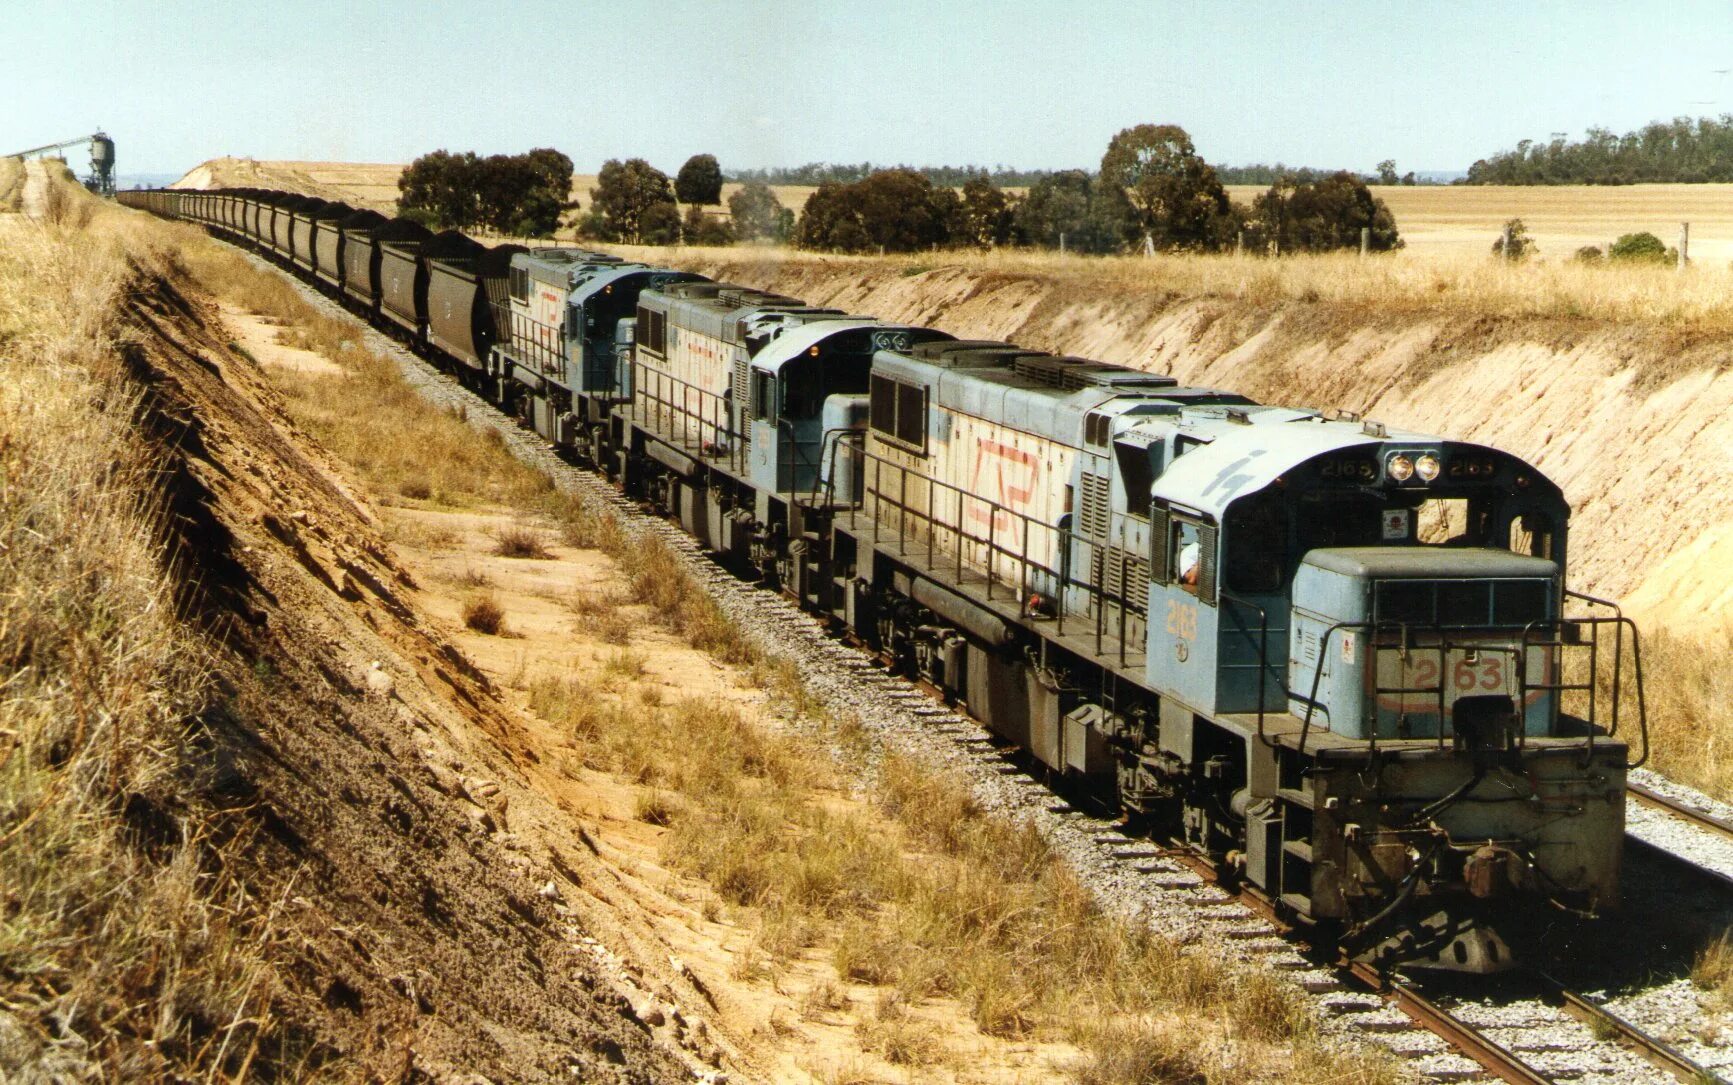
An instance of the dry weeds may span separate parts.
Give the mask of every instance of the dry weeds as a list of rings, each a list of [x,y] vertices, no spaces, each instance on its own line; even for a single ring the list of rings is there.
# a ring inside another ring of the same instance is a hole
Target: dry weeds
[[[1050,298],[1096,304],[1177,297],[1238,299],[1256,304],[1331,304],[1382,316],[1419,315],[1584,319],[1709,334],[1733,333],[1733,268],[1699,263],[1683,275],[1667,267],[1619,265],[1596,266],[1561,260],[1510,264],[1476,253],[1386,254],[1364,259],[1353,253],[1287,256],[1280,259],[1227,255],[1088,256],[1016,249],[875,256],[822,255],[787,249],[657,248],[618,246],[623,255],[678,267],[756,263],[909,275],[961,271],[990,286],[1029,281]]]
[[[13,157],[0,158],[0,214],[18,213],[21,208],[24,178],[23,160]]]
[[[499,532],[493,551],[496,555],[511,558],[538,560],[549,560],[554,556],[547,548],[542,533],[533,527],[522,524],[515,524]]]
[[[271,927],[270,902],[252,899],[224,872],[231,864],[196,811],[171,819],[160,808],[187,769],[189,726],[207,698],[203,647],[176,622],[162,543],[162,479],[133,422],[144,407],[114,345],[126,339],[117,304],[135,277],[110,211],[56,177],[49,192],[62,213],[42,225],[0,222],[0,612],[0,1078],[239,1079],[251,1073],[295,1074],[275,1044],[274,979],[263,952]],[[77,233],[66,224],[98,221],[103,229]]]
[[[492,592],[470,596],[464,603],[462,610],[462,619],[465,627],[485,635],[495,636],[506,635],[505,612]]]

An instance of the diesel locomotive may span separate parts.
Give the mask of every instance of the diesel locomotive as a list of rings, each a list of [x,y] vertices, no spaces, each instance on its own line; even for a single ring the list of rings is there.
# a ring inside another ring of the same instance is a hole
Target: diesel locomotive
[[[1385,964],[1487,973],[1513,963],[1512,929],[1552,909],[1595,915],[1617,908],[1627,772],[1647,749],[1636,628],[1613,606],[1567,586],[1569,509],[1559,488],[1530,464],[1501,451],[1342,415],[1270,405],[1125,367],[874,319],[581,248],[494,247],[282,192],[123,193],[122,202],[203,225],[294,270],[469,383],[551,443],[605,471],[624,491],[656,506],[725,562],[797,598],[1027,752],[1063,786],[1099,795],[1361,957]]]

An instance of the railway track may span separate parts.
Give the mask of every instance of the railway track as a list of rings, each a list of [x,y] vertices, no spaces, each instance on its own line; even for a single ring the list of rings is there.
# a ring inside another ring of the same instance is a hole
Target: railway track
[[[618,516],[630,534],[660,539],[681,556],[728,616],[756,630],[772,653],[795,659],[819,702],[854,713],[891,748],[918,747],[918,757],[966,768],[986,806],[1033,819],[1108,909],[1216,951],[1287,972],[1317,1002],[1324,1027],[1391,1050],[1432,1081],[1667,1081],[1712,1082],[1725,1080],[1590,998],[1544,978],[1540,998],[1522,1008],[1515,1023],[1496,1005],[1435,996],[1414,983],[1381,975],[1364,966],[1320,960],[1295,939],[1268,902],[1224,889],[1196,857],[1121,834],[1116,823],[1061,801],[975,722],[934,701],[911,683],[887,674],[868,655],[834,638],[824,624],[787,599],[752,586],[720,567],[676,526],[640,508],[595,472],[573,465],[466,388],[370,327],[368,344],[395,359],[409,383],[425,397],[444,407],[464,406],[472,425],[495,430],[518,458],[548,472],[560,487]],[[351,314],[297,280],[304,297],[333,313]],[[1722,822],[1720,830],[1733,839],[1733,825]]]

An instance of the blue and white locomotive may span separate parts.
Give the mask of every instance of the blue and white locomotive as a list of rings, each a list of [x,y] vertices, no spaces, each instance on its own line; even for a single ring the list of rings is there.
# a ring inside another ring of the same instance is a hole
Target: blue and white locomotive
[[[1619,710],[1642,685],[1633,626],[1611,605],[1567,589],[1568,508],[1558,487],[1525,462],[1494,449],[1251,400],[1128,368],[875,320],[580,249],[468,253],[462,267],[441,269],[441,246],[358,219],[344,219],[341,250],[298,262],[376,321],[384,309],[406,339],[439,359],[444,341],[462,345],[451,365],[551,442],[602,467],[628,492],[656,504],[721,557],[792,594],[1079,786],[1094,788],[1157,833],[1175,837],[1303,922],[1331,927],[1351,951],[1383,962],[1490,972],[1512,961],[1502,930],[1552,906],[1591,913],[1616,907],[1629,755]],[[272,193],[124,193],[127,202],[202,222],[295,266],[271,219],[287,202]],[[429,324],[463,318],[455,336]],[[399,262],[397,294],[381,279]]]

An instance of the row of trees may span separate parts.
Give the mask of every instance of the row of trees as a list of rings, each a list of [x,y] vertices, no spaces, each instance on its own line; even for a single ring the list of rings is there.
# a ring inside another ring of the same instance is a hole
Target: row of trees
[[[1514,148],[1475,162],[1468,171],[1467,184],[1536,185],[1561,184],[1627,184],[1645,182],[1733,182],[1733,113],[1718,117],[1686,118],[1652,122],[1638,130],[1619,135],[1600,127],[1589,129],[1582,141],[1568,141],[1562,134],[1545,143],[1525,139]]]
[[[802,247],[843,251],[909,251],[944,245],[990,246],[1020,244],[1102,253],[1148,248],[1169,251],[1217,251],[1244,245],[1261,252],[1321,251],[1359,245],[1362,227],[1370,230],[1370,247],[1381,252],[1401,245],[1393,217],[1360,177],[1344,171],[1322,176],[1280,178],[1247,209],[1231,203],[1216,169],[1199,156],[1188,134],[1175,125],[1142,125],[1119,132],[1110,143],[1095,175],[1077,169],[1050,174],[1033,184],[1022,199],[1013,198],[981,174],[967,180],[959,190],[934,184],[917,170],[880,170],[852,183],[823,183],[808,201],[792,239]]]
[[[1143,250],[1216,251],[1244,245],[1256,252],[1318,251],[1359,245],[1362,228],[1370,231],[1371,248],[1382,251],[1401,245],[1393,218],[1360,177],[1350,172],[1281,174],[1248,208],[1230,202],[1218,171],[1201,157],[1184,129],[1171,125],[1141,125],[1121,131],[1110,142],[1095,173],[1069,170],[1040,174],[1021,198],[1009,193],[985,170],[960,177],[956,186],[909,167],[871,170],[855,179],[820,182],[797,219],[760,177],[748,181],[728,199],[729,216],[720,215],[724,173],[713,154],[692,155],[673,179],[643,159],[611,160],[603,166],[577,229],[584,238],[625,243],[722,245],[742,240],[790,241],[805,248],[850,252],[904,252],[947,246],[1031,245],[1097,253]],[[478,157],[441,151],[417,159],[399,180],[404,211],[443,227],[482,226],[527,236],[546,236],[577,203],[566,199],[573,165],[559,152],[538,150],[519,156]]]
[[[846,164],[813,162],[801,166],[731,171],[728,180],[744,183],[755,181],[778,186],[816,186],[829,183],[847,184],[861,181],[875,173],[896,170],[919,174],[934,186],[959,187],[984,174],[994,185],[1010,187],[1028,187],[1056,172],[1047,170],[1025,170],[1003,165],[991,167],[973,166],[876,166],[872,163]]]
[[[453,153],[442,150],[419,157],[399,177],[399,212],[434,228],[468,229],[478,227],[523,236],[551,235],[568,207],[573,171],[571,158],[556,150],[539,147],[524,154],[479,157],[472,152]]]
[[[659,245],[672,244],[727,245],[739,240],[785,240],[793,229],[794,213],[782,207],[769,187],[761,182],[749,182],[729,198],[729,219],[707,212],[704,208],[720,204],[724,177],[714,155],[693,155],[672,180],[642,158],[608,161],[599,173],[588,212],[577,223],[581,235],[595,240]]]

